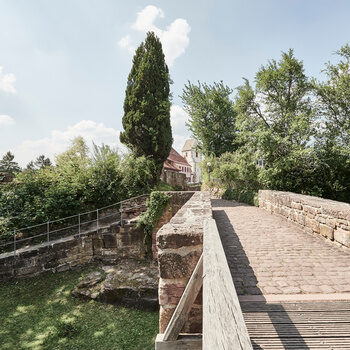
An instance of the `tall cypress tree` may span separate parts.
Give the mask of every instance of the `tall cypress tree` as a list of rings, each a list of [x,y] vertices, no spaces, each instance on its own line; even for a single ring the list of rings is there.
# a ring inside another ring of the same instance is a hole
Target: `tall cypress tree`
[[[125,131],[120,134],[120,140],[131,149],[135,156],[145,156],[154,160],[156,165],[157,173],[154,178],[159,177],[162,165],[169,155],[173,141],[170,120],[170,80],[168,67],[166,65],[161,43],[158,37],[152,32],[148,32],[145,42],[140,45],[136,51],[133,61],[133,66],[129,75],[128,80],[124,105],[123,127]]]

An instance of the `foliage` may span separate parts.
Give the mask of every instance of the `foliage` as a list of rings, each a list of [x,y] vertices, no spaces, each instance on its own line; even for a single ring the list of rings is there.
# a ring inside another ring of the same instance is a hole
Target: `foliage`
[[[14,156],[9,150],[3,157],[0,161],[0,172],[4,172],[12,174],[14,174],[20,171],[21,169],[18,164],[18,163],[14,161]]]
[[[77,284],[79,277],[91,271],[97,270],[90,267],[80,271],[68,271],[63,273],[42,275],[28,279],[23,279],[1,284],[0,291],[1,306],[0,311],[1,326],[0,335],[0,349],[32,349],[59,350],[70,349],[83,350],[87,349],[104,350],[110,349],[129,350],[154,349],[154,343],[158,328],[158,312],[151,312],[125,308],[92,301],[88,302],[72,297],[70,292]]]
[[[177,189],[166,182],[162,181],[160,181],[153,189],[153,191],[173,191],[177,190]]]
[[[233,153],[225,153],[221,155],[221,157],[211,159],[211,177],[219,181],[224,188],[257,190],[259,187],[258,178],[258,169],[256,165],[256,161],[252,153],[245,152],[241,149]]]
[[[320,162],[319,178],[322,185],[323,195],[328,198],[350,202],[350,46],[347,44],[340,49],[336,53],[341,60],[336,64],[327,63],[324,72],[326,76],[326,81],[320,82],[314,79],[313,82],[317,100],[317,104],[319,113],[322,117],[322,127],[317,135],[315,148]]]
[[[327,63],[324,72],[326,75],[327,80],[324,82],[313,81],[314,86],[318,100],[319,113],[323,116],[324,126],[324,132],[323,137],[347,148],[350,148],[350,46],[347,44],[335,53],[340,57],[340,61],[336,64]]]
[[[236,142],[237,134],[236,123],[236,116],[234,111],[233,104],[229,97],[233,90],[226,86],[222,82],[211,85],[198,83],[197,86],[188,81],[188,85],[185,85],[181,98],[185,109],[188,113],[190,117],[187,125],[198,142],[198,148],[207,156],[219,156],[223,153],[234,150],[237,147]]]
[[[311,94],[311,84],[304,72],[303,63],[295,58],[292,49],[286,53],[282,53],[280,61],[270,60],[266,66],[262,66],[255,77],[255,87],[254,89],[246,79],[244,85],[240,86],[236,98],[237,122],[240,133],[240,140],[245,146],[246,152],[254,153],[257,159],[264,159],[264,167],[259,170],[258,180],[262,187],[301,193],[320,194],[318,183],[308,180],[313,177],[317,170],[317,161],[311,145],[312,138],[315,134],[315,111],[312,105]]]
[[[154,174],[156,171],[156,166],[153,160],[145,157],[146,156],[139,157],[135,157],[132,155],[127,155],[121,165],[121,175],[122,177],[121,186],[123,190],[124,197],[128,198],[147,193],[150,193],[152,189],[153,179]]]
[[[144,157],[136,158],[130,155],[121,158],[117,151],[105,145],[99,146],[94,145],[91,157],[83,138],[73,140],[71,148],[56,157],[56,166],[46,166],[37,170],[26,170],[18,174],[15,182],[0,186],[0,239],[8,238],[6,232],[16,229],[58,219],[101,207],[135,196],[151,192],[152,175],[154,171],[154,162]]]
[[[89,207],[100,207],[125,199],[126,193],[122,186],[123,176],[121,166],[122,162],[121,158],[116,149],[112,149],[107,145],[98,146],[93,143],[93,150],[91,162],[91,166],[88,171],[87,189],[86,196],[86,202],[89,203]]]
[[[256,192],[249,190],[244,190],[228,188],[229,189],[226,189],[222,196],[223,199],[231,200],[235,200],[242,203],[246,203],[252,205],[258,206],[257,196],[257,192]]]
[[[144,241],[147,247],[149,252],[151,252],[152,234],[157,225],[162,214],[164,209],[170,200],[170,196],[165,193],[159,191],[155,191],[151,193],[149,200],[146,201],[147,211],[141,214],[138,220],[138,227],[143,228],[144,232]]]
[[[165,61],[161,43],[159,39],[153,32],[149,32],[144,43],[139,46],[133,59],[133,65],[128,78],[124,108],[123,124],[124,130],[120,135],[120,140],[130,148],[136,157],[144,156],[153,159],[155,163],[154,183],[158,182],[163,163],[169,155],[171,147],[173,141],[170,122],[170,89],[169,84],[170,80],[168,68]]]
[[[47,166],[51,166],[52,164],[50,159],[45,157],[44,155],[41,155],[37,157],[35,161],[33,161],[29,162],[26,168],[28,170],[36,170],[41,169]]]

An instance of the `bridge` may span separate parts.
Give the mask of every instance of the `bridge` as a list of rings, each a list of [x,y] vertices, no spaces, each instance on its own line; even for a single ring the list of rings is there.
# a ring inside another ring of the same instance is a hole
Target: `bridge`
[[[180,210],[169,223],[161,228],[157,233],[158,256],[160,272],[160,330],[156,342],[156,349],[350,349],[350,205],[311,197],[281,192],[261,191],[259,195],[259,208],[231,201],[211,199],[205,193],[196,193]]]

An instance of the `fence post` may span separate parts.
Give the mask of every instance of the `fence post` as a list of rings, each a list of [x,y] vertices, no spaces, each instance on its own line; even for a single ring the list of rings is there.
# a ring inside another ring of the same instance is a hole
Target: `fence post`
[[[79,228],[78,227],[79,237],[81,234],[81,217],[79,212],[78,218],[78,222]]]
[[[16,230],[14,230],[14,256],[16,256]]]
[[[96,210],[97,216],[97,231],[99,228],[99,209]]]
[[[122,228],[124,226],[123,219],[123,202],[121,202],[120,207],[120,224]]]
[[[47,242],[51,241],[50,240],[50,224],[48,220],[47,225]]]

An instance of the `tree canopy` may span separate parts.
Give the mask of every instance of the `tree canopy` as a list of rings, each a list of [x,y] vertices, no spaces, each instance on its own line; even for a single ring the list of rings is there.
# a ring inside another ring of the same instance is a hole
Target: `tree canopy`
[[[3,157],[0,161],[0,172],[4,172],[12,174],[14,174],[20,171],[21,169],[17,162],[14,161],[15,156],[9,151],[3,156]]]
[[[153,160],[157,166],[157,171],[154,178],[159,177],[163,163],[169,155],[173,141],[170,120],[170,80],[168,68],[165,61],[162,45],[159,39],[153,32],[149,32],[144,42],[138,48],[133,59],[133,65],[130,73],[128,77],[124,107],[123,126],[124,130],[120,135],[120,141],[130,148],[136,157],[144,156]]]
[[[184,107],[190,117],[187,125],[198,142],[198,148],[207,156],[211,155],[218,156],[228,151],[232,151],[237,147],[236,143],[237,139],[236,116],[230,96],[233,90],[221,82],[211,85],[198,82],[198,86],[189,82],[185,86],[181,96]]]

